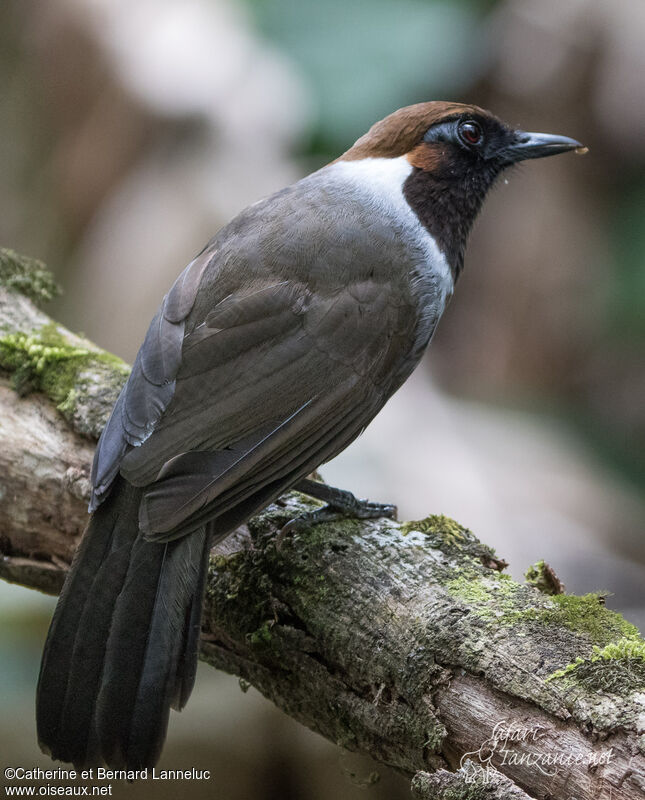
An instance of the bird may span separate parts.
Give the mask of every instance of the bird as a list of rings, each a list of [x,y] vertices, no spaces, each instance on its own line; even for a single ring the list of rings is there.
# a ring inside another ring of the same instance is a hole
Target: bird
[[[46,640],[37,689],[37,729],[40,748],[51,757],[84,768],[102,764],[131,771],[155,766],[163,748],[171,708],[183,708],[194,685],[210,547],[288,490],[296,488],[327,504],[286,526],[292,530],[344,515],[363,517],[395,516],[394,505],[364,501],[306,476],[350,445],[419,364],[462,271],[468,234],[490,188],[504,171],[521,161],[582,149],[580,142],[564,136],[526,132],[505,123],[479,106],[432,100],[404,107],[377,122],[340,157],[290,186],[246,208],[218,232],[177,278],[151,323],[127,381],[98,442],[91,473],[90,519],[61,593]]]

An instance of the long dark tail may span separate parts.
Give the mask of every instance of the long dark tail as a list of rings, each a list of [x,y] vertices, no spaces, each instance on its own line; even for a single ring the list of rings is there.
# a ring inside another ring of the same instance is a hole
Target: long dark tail
[[[208,558],[208,534],[204,527],[183,538],[164,544],[146,542],[138,532],[138,510],[143,492],[119,478],[110,496],[93,514],[56,607],[43,655],[37,693],[37,722],[40,747],[54,758],[72,763],[79,769],[104,763],[114,768],[139,769],[156,764],[165,738],[170,706],[181,710],[193,688],[198,652],[201,612]]]

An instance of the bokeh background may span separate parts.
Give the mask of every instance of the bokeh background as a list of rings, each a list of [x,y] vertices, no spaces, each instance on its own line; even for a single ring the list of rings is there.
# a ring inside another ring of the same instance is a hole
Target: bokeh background
[[[397,502],[402,519],[442,512],[461,520],[508,559],[515,578],[540,557],[552,564],[570,591],[610,590],[608,603],[641,627],[645,622],[645,4],[640,0],[152,0],[5,0],[0,6],[0,243],[47,261],[66,291],[50,313],[131,361],[161,297],[193,254],[241,208],[333,159],[378,119],[401,105],[429,99],[458,99],[486,106],[514,125],[577,137],[591,152],[531,163],[506,176],[489,198],[471,239],[464,275],[425,361],[358,442],[322,471],[327,480],[374,499]],[[236,680],[203,667],[188,709],[173,718],[161,767],[211,769],[210,782],[115,785],[113,796],[265,799],[408,798],[407,781],[382,769],[375,785],[372,762],[348,755],[292,722],[252,690],[242,694]],[[0,587],[0,750],[3,766],[50,766],[34,742],[33,701],[39,658],[53,601],[33,592],[4,585]]]

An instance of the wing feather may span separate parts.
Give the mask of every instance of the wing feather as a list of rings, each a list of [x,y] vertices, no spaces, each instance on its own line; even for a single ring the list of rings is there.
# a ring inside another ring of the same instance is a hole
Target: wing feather
[[[194,304],[201,278],[212,257],[212,252],[205,250],[187,266],[164,299],[160,308],[150,325],[143,344],[138,353],[129,378],[120,395],[98,443],[93,462],[91,480],[93,488],[89,511],[94,510],[106,496],[129,448],[139,446],[150,436],[174,395],[176,373],[180,366],[186,318]]]
[[[155,531],[154,525],[147,533],[147,538],[156,541],[169,541],[184,535],[201,526],[205,520],[214,520],[220,536],[228,532],[231,518],[237,526],[239,518],[236,509],[252,507],[256,512],[262,505],[254,505],[254,498],[262,498],[263,503],[271,502],[301,478],[345,448],[364,428],[366,416],[371,419],[381,405],[373,404],[370,414],[365,407],[346,404],[345,412],[327,419],[325,427],[312,426],[304,427],[305,434],[295,441],[291,437],[275,451],[267,449],[262,459],[252,469],[242,460],[235,480],[220,484],[216,481],[210,484],[210,495],[201,495],[202,502],[194,505],[189,516],[173,518],[174,527],[170,527],[164,513],[177,502],[171,498],[172,487],[159,480],[159,493],[155,491],[157,484],[144,497],[141,508],[146,507],[148,515],[152,506],[164,529]],[[185,475],[187,483],[182,488],[192,494],[191,482],[195,473]],[[308,408],[314,416],[317,410],[313,404]],[[306,423],[304,412],[300,423]]]
[[[366,426],[392,392],[392,375],[405,373],[405,358],[416,321],[403,297],[407,289],[404,281],[393,282],[390,262],[379,248],[378,237],[370,228],[370,260],[356,267],[348,242],[319,237],[315,245],[296,248],[290,238],[275,250],[275,229],[285,236],[284,215],[271,206],[265,229],[243,215],[220,234],[177,280],[153,321],[130,378],[108,424],[95,461],[95,494],[102,497],[119,469],[128,482],[146,489],[140,509],[140,525],[149,538],[169,540],[212,518],[219,529],[240,520],[249,509],[254,510],[344,448]],[[311,210],[289,208],[290,230],[312,220]],[[360,218],[347,222],[348,230],[362,223]],[[271,248],[267,246],[270,225],[274,226]],[[328,264],[335,265],[334,280],[329,275]]]
[[[141,504],[139,517],[141,530],[148,534],[158,532],[165,533],[176,528],[198,510],[231,485],[235,485],[236,480],[250,470],[266,448],[270,440],[280,435],[310,403],[305,403],[302,408],[270,430],[258,432],[253,441],[238,442],[236,446],[227,450],[214,452],[192,451],[178,456],[166,464],[152,487],[145,495]]]

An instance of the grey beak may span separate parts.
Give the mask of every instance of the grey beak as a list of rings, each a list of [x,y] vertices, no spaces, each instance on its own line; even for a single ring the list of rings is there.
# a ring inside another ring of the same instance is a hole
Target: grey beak
[[[522,160],[538,158],[554,155],[583,147],[581,143],[571,138],[557,135],[538,133],[529,133],[522,131],[517,131],[515,141],[504,149],[504,154],[511,164]]]

